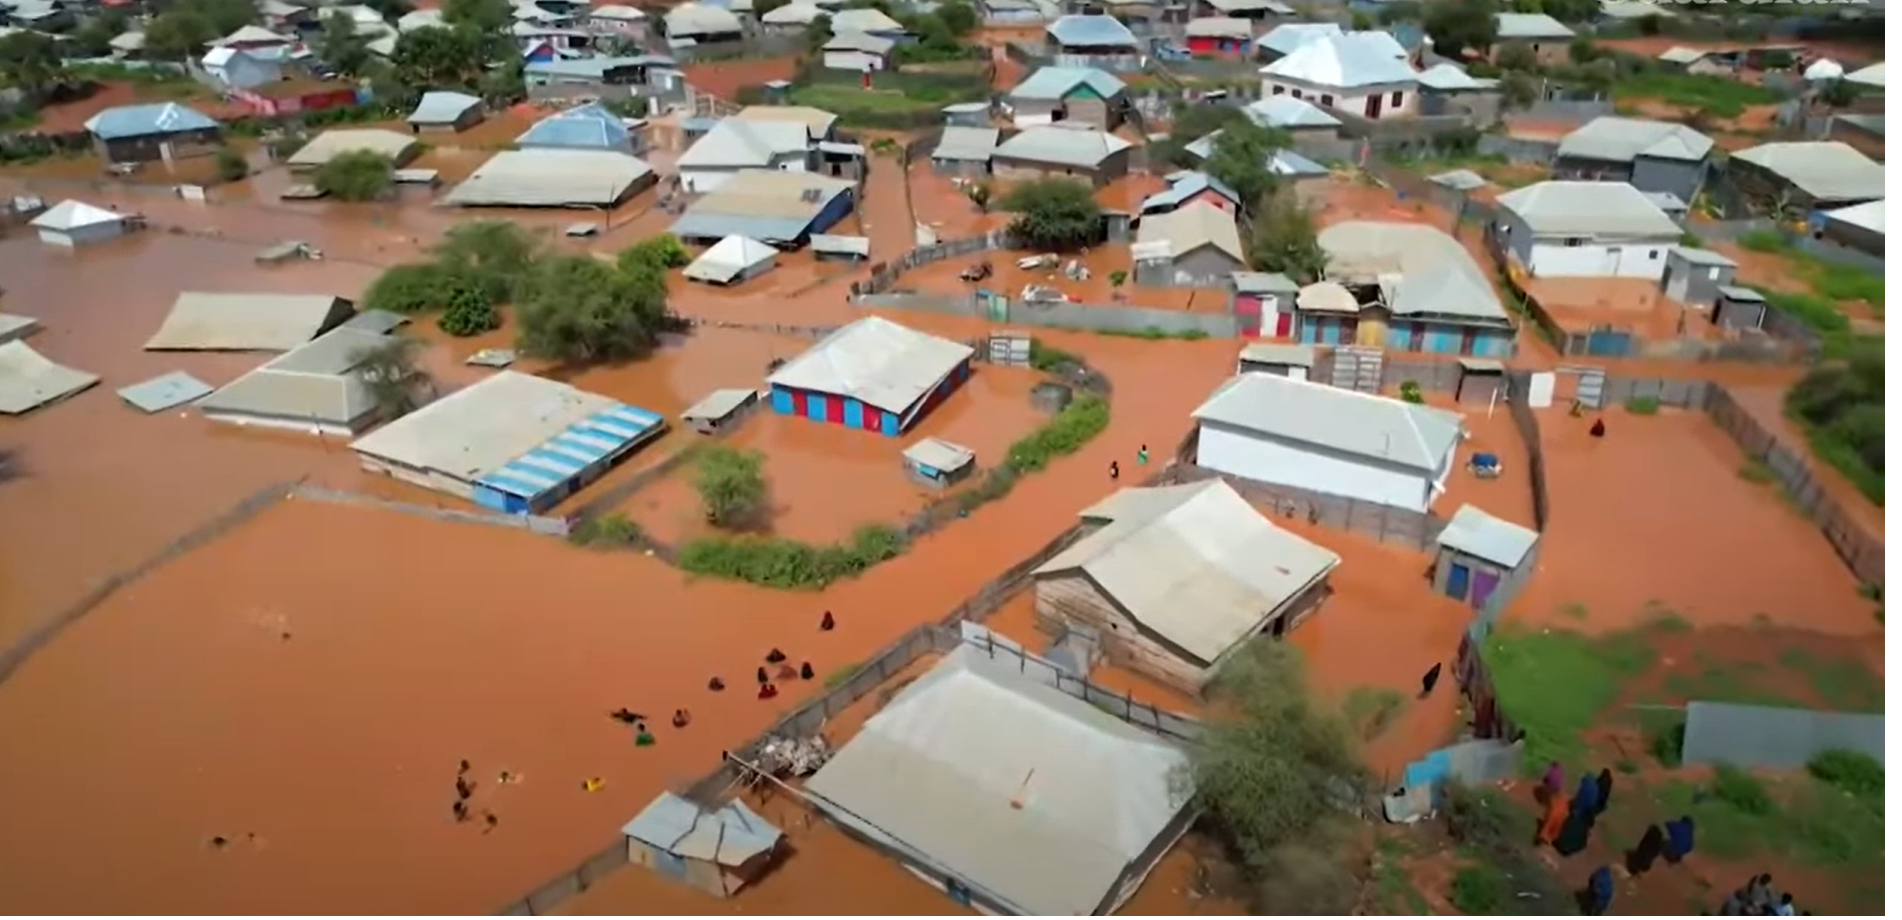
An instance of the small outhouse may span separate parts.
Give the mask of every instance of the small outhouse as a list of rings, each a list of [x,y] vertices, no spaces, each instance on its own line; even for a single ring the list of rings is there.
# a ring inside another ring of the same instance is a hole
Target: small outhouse
[[[1460,506],[1439,536],[1433,572],[1434,590],[1470,605],[1489,619],[1497,616],[1526,583],[1536,565],[1539,534],[1528,528],[1499,519],[1471,505]]]
[[[1298,380],[1309,380],[1315,361],[1315,347],[1308,345],[1293,345],[1266,343],[1257,343],[1246,346],[1242,351],[1238,361],[1237,373],[1266,373]]]
[[[1763,295],[1754,289],[1735,286],[1725,286],[1718,289],[1716,302],[1713,308],[1712,322],[1722,328],[1742,330],[1762,328],[1767,302]]]
[[[1496,359],[1462,358],[1458,362],[1460,371],[1456,391],[1456,400],[1462,404],[1479,405],[1489,405],[1506,397],[1505,365]]]
[[[715,390],[681,414],[681,420],[698,433],[711,435],[734,425],[758,404],[759,392],[749,389],[728,388]]]
[[[975,468],[975,455],[970,449],[936,438],[924,438],[907,448],[903,454],[906,470],[916,482],[934,488],[944,488],[964,478]]]
[[[1294,334],[1294,302],[1299,286],[1285,275],[1279,273],[1235,272],[1230,277],[1233,293],[1231,297],[1231,312],[1239,319],[1241,335],[1245,337],[1288,338]]]
[[[711,811],[673,793],[663,793],[621,830],[627,839],[629,861],[716,897],[729,897],[758,878],[770,866],[785,836],[780,830],[739,801],[732,802]]]
[[[834,261],[863,262],[869,260],[871,250],[869,238],[860,236],[815,234],[810,237],[810,248],[816,261]]]
[[[1662,284],[1667,297],[1681,303],[1699,306],[1712,306],[1717,299],[1719,289],[1732,283],[1738,269],[1737,263],[1722,254],[1709,250],[1684,246],[1672,248],[1667,254]]]

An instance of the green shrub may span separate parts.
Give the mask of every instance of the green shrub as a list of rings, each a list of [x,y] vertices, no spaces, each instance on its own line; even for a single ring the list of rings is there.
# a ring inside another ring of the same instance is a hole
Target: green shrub
[[[1741,234],[1736,241],[1741,247],[1755,252],[1772,253],[1782,252],[1790,246],[1779,231],[1772,229],[1756,229]]]
[[[314,186],[325,193],[345,202],[362,202],[380,199],[394,188],[394,167],[390,160],[371,150],[353,150],[336,156],[317,169],[313,178]]]
[[[1648,416],[1657,414],[1661,406],[1660,400],[1654,396],[1635,396],[1625,401],[1624,408],[1631,414]]]
[[[1040,339],[1032,337],[1030,341],[1029,358],[1031,367],[1039,371],[1048,372],[1058,371],[1066,366],[1082,366],[1081,359],[1069,352],[1047,345]]]
[[[1454,876],[1449,894],[1451,904],[1467,915],[1486,915],[1495,913],[1508,904],[1512,897],[1512,892],[1507,879],[1498,869],[1483,865],[1461,867]]]
[[[741,581],[773,588],[815,590],[839,580],[854,576],[905,551],[906,536],[895,528],[877,524],[860,526],[844,543],[816,546],[785,538],[749,536],[711,536],[694,539],[682,546],[677,564],[689,573]]]
[[[467,278],[452,273],[446,276],[446,283],[441,290],[443,312],[438,319],[438,327],[447,334],[457,337],[471,337],[500,327],[501,321],[498,311],[480,287]]]
[[[637,524],[622,513],[617,512],[586,519],[569,534],[569,540],[576,545],[597,548],[627,547],[636,544],[642,537],[642,531]]]
[[[410,315],[432,311],[442,306],[444,289],[454,282],[449,271],[434,263],[411,263],[394,266],[384,271],[370,286],[363,299],[364,308]]]
[[[229,146],[220,146],[216,154],[216,165],[219,178],[225,181],[240,181],[248,175],[248,164],[242,153]]]
[[[1006,464],[1019,474],[1043,470],[1053,458],[1074,453],[1105,429],[1109,422],[1109,405],[1103,398],[1093,395],[1085,395],[1069,404],[1050,421],[1009,448]]]
[[[1681,765],[1686,722],[1682,717],[1676,717],[1652,727],[1648,734],[1649,745],[1653,755],[1660,765],[1669,768],[1674,768]]]
[[[1832,748],[1816,754],[1806,766],[1810,775],[1880,809],[1883,804],[1885,785],[1884,766],[1871,757],[1860,752]]]
[[[1680,237],[1679,244],[1685,246],[1695,248],[1700,248],[1704,246],[1704,241],[1702,237],[1695,233],[1690,231],[1685,231]]]
[[[693,484],[701,499],[706,518],[717,526],[730,527],[748,520],[762,511],[767,491],[767,484],[763,474],[764,455],[755,451],[748,451],[720,444],[707,445],[696,460]]]
[[[1711,786],[1711,793],[1715,798],[1748,815],[1765,816],[1772,814],[1775,809],[1775,804],[1762,782],[1747,772],[1729,764],[1718,764],[1715,769]]]
[[[663,233],[642,241],[621,252],[618,257],[618,264],[624,270],[632,270],[638,266],[645,265],[661,270],[683,267],[692,261],[691,255],[677,237],[670,233]]]
[[[1407,380],[1402,382],[1399,388],[1399,394],[1402,401],[1413,404],[1424,404],[1425,400],[1421,385],[1417,381]]]

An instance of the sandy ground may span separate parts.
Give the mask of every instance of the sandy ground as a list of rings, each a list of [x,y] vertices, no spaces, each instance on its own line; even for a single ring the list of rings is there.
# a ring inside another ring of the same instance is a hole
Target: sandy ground
[[[32,130],[49,133],[82,131],[87,120],[107,108],[151,102],[178,101],[214,118],[238,117],[248,112],[243,106],[204,96],[192,86],[160,86],[114,82],[101,84],[98,90],[86,98],[51,106],[41,110],[39,119]]]

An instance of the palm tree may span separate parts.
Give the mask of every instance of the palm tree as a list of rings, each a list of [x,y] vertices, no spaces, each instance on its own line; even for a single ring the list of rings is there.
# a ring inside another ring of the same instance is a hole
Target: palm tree
[[[429,374],[417,365],[422,342],[405,335],[391,335],[383,343],[363,349],[356,354],[356,369],[369,389],[378,417],[387,420],[402,416],[426,403],[435,393],[434,383]]]

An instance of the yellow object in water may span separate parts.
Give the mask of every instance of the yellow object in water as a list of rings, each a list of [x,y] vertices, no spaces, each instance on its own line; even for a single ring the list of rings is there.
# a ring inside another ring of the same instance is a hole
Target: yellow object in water
[[[600,778],[591,778],[584,781],[582,785],[583,791],[591,793],[596,792],[605,787],[605,781]]]

